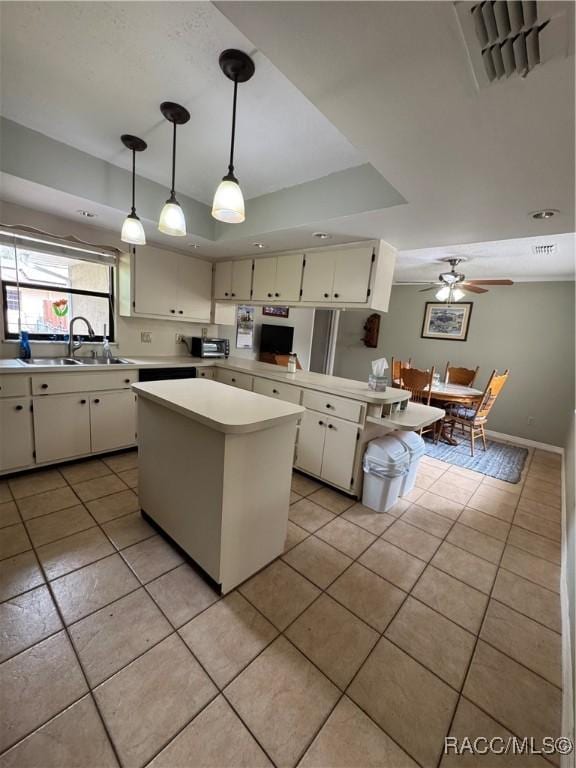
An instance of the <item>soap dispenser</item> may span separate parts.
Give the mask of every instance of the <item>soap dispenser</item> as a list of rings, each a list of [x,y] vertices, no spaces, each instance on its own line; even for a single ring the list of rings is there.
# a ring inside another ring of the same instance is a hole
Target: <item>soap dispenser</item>
[[[31,357],[31,350],[29,340],[29,333],[26,331],[20,331],[20,359],[29,360]]]

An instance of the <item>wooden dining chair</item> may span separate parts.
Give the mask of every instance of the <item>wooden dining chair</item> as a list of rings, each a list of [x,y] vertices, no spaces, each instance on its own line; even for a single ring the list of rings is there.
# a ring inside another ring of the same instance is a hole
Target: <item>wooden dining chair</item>
[[[451,384],[472,387],[479,371],[479,365],[474,369],[469,369],[462,367],[450,366],[450,362],[448,362],[445,370],[444,381]]]
[[[393,356],[391,359],[391,381],[393,385],[401,386],[401,378],[400,374],[402,368],[411,368],[411,357],[406,361],[397,360]]]
[[[504,373],[498,374],[497,370],[493,371],[482,396],[475,405],[459,405],[455,404],[447,408],[444,423],[450,425],[450,438],[452,438],[455,426],[460,426],[464,434],[469,433],[471,445],[471,455],[474,456],[475,450],[475,439],[479,436],[482,440],[484,450],[486,450],[485,426],[490,412],[496,400],[503,388],[509,375],[509,371],[507,368]]]
[[[434,367],[430,370],[422,370],[410,367],[401,367],[400,372],[401,389],[409,390],[411,394],[411,401],[429,405],[432,391],[432,384],[434,373]]]

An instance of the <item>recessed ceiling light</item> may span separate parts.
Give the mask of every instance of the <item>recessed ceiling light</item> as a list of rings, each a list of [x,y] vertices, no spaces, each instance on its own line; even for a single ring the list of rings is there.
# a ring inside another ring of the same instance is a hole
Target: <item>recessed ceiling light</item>
[[[98,215],[94,213],[87,210],[82,209],[78,209],[76,212],[81,215],[87,218],[94,218]]]
[[[543,209],[538,211],[532,212],[529,214],[533,219],[538,220],[545,220],[551,218],[559,212],[557,209]]]
[[[330,239],[331,235],[327,233],[323,232],[313,232],[313,237],[323,240]]]
[[[254,242],[253,245],[255,247],[261,249],[265,247],[263,243],[259,242]]]

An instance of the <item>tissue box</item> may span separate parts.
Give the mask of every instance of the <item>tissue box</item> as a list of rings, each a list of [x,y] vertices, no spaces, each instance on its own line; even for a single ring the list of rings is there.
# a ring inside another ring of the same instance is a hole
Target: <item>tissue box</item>
[[[373,374],[369,374],[368,385],[369,389],[376,391],[385,391],[388,383],[388,377],[384,376],[380,377]]]

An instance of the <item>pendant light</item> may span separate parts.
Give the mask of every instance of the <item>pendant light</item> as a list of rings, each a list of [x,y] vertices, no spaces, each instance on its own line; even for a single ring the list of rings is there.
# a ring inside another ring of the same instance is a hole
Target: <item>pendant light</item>
[[[175,196],[176,139],[176,126],[186,124],[190,119],[190,113],[182,106],[172,102],[164,102],[160,105],[160,109],[164,117],[173,124],[172,170],[172,174],[170,196],[166,202],[161,212],[158,227],[159,230],[165,234],[173,236],[186,236],[186,223],[183,211]]]
[[[135,166],[135,160],[136,152],[140,152],[146,150],[147,146],[146,142],[139,138],[131,135],[122,135],[121,140],[125,147],[132,151],[132,205],[131,212],[126,218],[123,224],[121,232],[121,241],[135,245],[145,245],[146,241],[144,229],[142,224],[136,213],[135,202],[135,181],[136,177]]]
[[[254,73],[255,69],[253,61],[248,55],[241,51],[233,49],[227,49],[219,56],[219,65],[223,72],[234,84],[232,124],[230,154],[228,172],[223,178],[216,191],[213,202],[212,215],[215,219],[227,223],[242,223],[245,219],[245,208],[243,195],[237,179],[234,173],[234,150],[236,123],[237,90],[238,84],[249,80]]]

